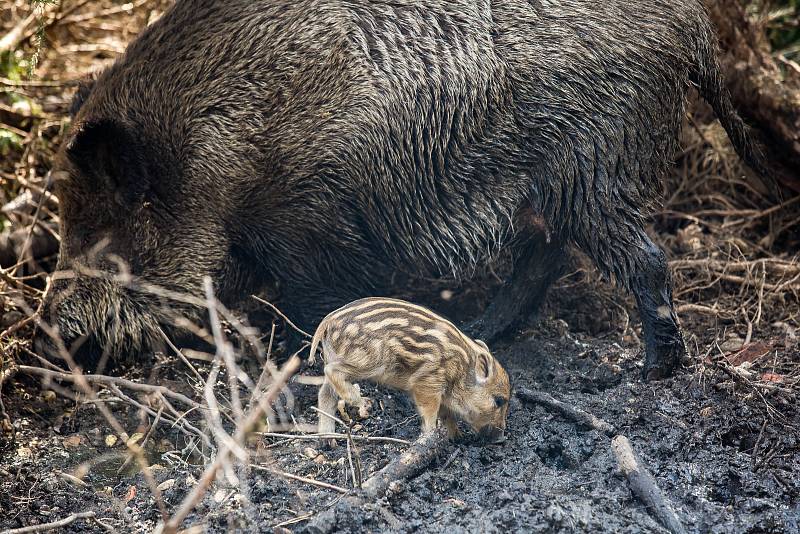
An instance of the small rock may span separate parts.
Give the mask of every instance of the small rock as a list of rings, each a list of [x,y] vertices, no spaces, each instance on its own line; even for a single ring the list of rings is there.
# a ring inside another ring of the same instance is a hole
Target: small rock
[[[734,335],[723,341],[720,345],[720,349],[726,353],[735,352],[739,350],[743,347],[744,341],[739,336]]]
[[[303,455],[307,458],[311,459],[315,459],[319,454],[317,450],[312,447],[307,447],[303,449]]]
[[[63,446],[70,448],[75,448],[80,446],[82,440],[80,435],[73,435],[68,437],[63,440]]]
[[[394,480],[390,483],[387,489],[387,493],[391,495],[398,495],[405,491],[405,484],[401,481]]]
[[[157,486],[158,491],[165,491],[171,488],[175,485],[175,479],[167,479]]]
[[[316,464],[324,464],[327,460],[324,454],[319,453],[312,461]]]

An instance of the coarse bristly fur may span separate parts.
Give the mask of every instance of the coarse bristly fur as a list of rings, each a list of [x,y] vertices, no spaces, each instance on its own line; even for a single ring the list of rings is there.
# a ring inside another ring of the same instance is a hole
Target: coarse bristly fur
[[[55,182],[61,213],[60,270],[88,262],[85,251],[103,237],[139,278],[180,291],[197,292],[203,275],[212,277],[218,295],[230,302],[264,286],[278,287],[282,309],[302,326],[311,327],[329,311],[358,297],[386,294],[395,272],[468,278],[475,268],[489,264],[505,247],[514,247],[514,274],[470,332],[491,341],[529,313],[559,272],[563,247],[573,243],[635,294],[641,314],[646,346],[645,378],[668,376],[685,350],[674,312],[666,258],[643,230],[659,196],[661,181],[674,156],[688,88],[693,85],[711,103],[741,156],[759,170],[758,156],[721,80],[716,57],[716,38],[700,0],[662,0],[332,1],[181,0],[130,44],[125,54],[80,95],[72,130],[60,151],[57,166],[67,177]],[[66,333],[92,334],[115,349],[137,349],[158,316],[156,304],[139,295],[135,304],[120,304],[131,294],[81,279],[81,298],[64,298],[48,315]],[[124,343],[103,333],[110,323],[96,319],[118,309],[131,310]],[[50,298],[66,288],[55,284]]]
[[[438,418],[446,425],[451,438],[459,435],[457,420],[463,420],[486,439],[496,441],[503,438],[510,394],[510,382],[507,373],[491,354],[484,341],[470,339],[451,323],[428,309],[402,300],[383,298],[365,298],[353,302],[327,315],[318,326],[310,345],[309,362],[313,365],[317,349],[321,346],[324,358],[324,382],[318,394],[319,434],[331,434],[334,430],[334,420],[324,414],[332,414],[338,401],[360,408],[364,402],[358,386],[354,381],[367,380],[409,393],[415,403],[421,418],[423,432],[434,430]]]

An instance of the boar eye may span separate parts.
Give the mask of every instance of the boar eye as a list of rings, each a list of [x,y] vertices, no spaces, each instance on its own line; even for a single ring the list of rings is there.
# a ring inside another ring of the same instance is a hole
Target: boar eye
[[[507,399],[503,397],[499,396],[495,396],[494,398],[494,402],[497,408],[501,408],[507,403]]]

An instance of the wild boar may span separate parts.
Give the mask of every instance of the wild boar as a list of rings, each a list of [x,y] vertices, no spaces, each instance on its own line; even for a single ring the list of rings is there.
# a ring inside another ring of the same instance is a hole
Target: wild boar
[[[421,418],[423,432],[434,430],[439,418],[445,425],[451,438],[459,434],[457,422],[462,419],[483,438],[495,442],[503,438],[510,394],[510,383],[507,373],[491,354],[484,341],[470,339],[451,323],[428,309],[402,300],[383,298],[364,298],[347,305],[325,316],[314,334],[310,348],[309,363],[313,364],[318,347],[322,347],[325,378],[318,395],[319,433],[326,434],[334,432],[334,420],[323,414],[333,414],[337,406],[337,396],[346,404],[359,408],[363,402],[358,384],[352,384],[356,380],[366,380],[410,393]]]
[[[425,0],[340,2],[331,0],[180,0],[130,44],[125,53],[78,96],[74,121],[55,162],[62,238],[58,268],[74,275],[54,281],[44,307],[44,320],[54,322],[67,345],[84,338],[117,356],[134,355],[157,337],[156,325],[171,322],[160,297],[86,274],[86,267],[114,271],[117,257],[137,279],[178,292],[199,293],[203,276],[211,277],[222,301],[233,302],[255,291],[273,287],[278,305],[298,324],[310,330],[331,310],[360,297],[389,294],[396,273],[467,280],[506,251],[514,258],[513,273],[482,317],[468,328],[470,335],[491,341],[531,314],[560,270],[564,247],[574,245],[635,295],[643,325],[646,354],[644,378],[668,376],[685,351],[672,300],[672,287],[665,254],[644,231],[675,153],[688,90],[693,85],[712,106],[740,156],[760,171],[758,152],[733,107],[719,70],[715,35],[701,0],[532,0]],[[103,254],[89,254],[104,242]]]

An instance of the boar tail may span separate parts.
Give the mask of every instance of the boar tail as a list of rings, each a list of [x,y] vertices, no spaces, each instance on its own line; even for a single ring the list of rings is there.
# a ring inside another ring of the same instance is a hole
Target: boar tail
[[[315,364],[317,351],[322,338],[325,333],[327,329],[327,325],[324,320],[317,328],[313,337],[311,343],[309,351],[308,364],[309,366],[313,366]]]
[[[762,146],[754,138],[751,130],[738,113],[733,104],[731,94],[726,85],[722,74],[718,57],[717,37],[713,29],[709,26],[700,34],[704,36],[699,44],[692,80],[697,86],[701,95],[711,106],[716,116],[725,130],[737,154],[751,169],[774,184],[773,174],[766,162]]]

